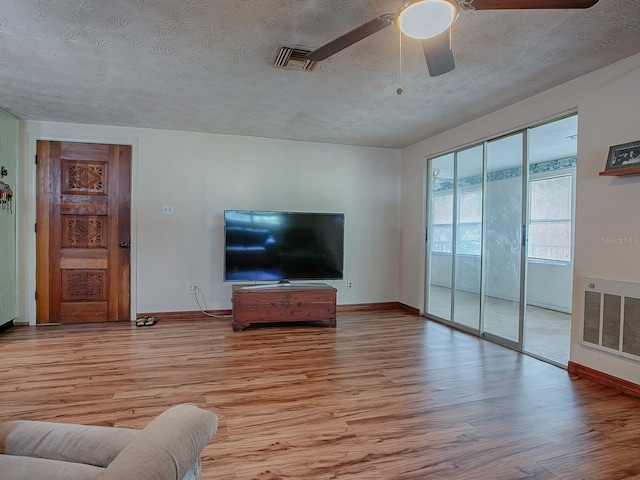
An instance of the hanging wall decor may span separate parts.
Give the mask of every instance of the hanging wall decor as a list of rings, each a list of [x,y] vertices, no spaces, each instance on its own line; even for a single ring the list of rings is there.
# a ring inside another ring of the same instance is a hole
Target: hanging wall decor
[[[0,208],[3,210],[8,211],[8,213],[12,213],[12,204],[13,192],[11,188],[6,182],[0,181]]]

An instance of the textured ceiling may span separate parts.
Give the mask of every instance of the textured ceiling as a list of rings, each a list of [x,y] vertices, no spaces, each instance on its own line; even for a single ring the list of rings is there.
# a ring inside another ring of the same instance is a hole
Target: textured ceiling
[[[196,131],[382,147],[401,148],[636,53],[640,52],[640,0],[603,0],[588,10],[506,11],[463,11],[453,28],[452,46],[457,69],[440,77],[429,78],[420,43],[403,38],[402,79],[399,75],[399,34],[392,26],[318,64],[313,72],[281,70],[271,66],[281,45],[315,48],[381,14],[397,11],[403,1],[367,0],[265,0],[261,1],[215,0],[0,0],[0,107],[23,119]],[[403,96],[395,93],[399,85],[405,90]]]

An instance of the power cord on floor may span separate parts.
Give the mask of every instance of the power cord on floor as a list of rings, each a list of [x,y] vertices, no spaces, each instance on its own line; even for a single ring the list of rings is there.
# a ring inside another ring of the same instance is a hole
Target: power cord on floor
[[[232,316],[230,315],[224,315],[214,314],[207,311],[206,303],[204,295],[199,288],[198,288],[194,294],[194,297],[197,304],[202,314],[203,314],[210,317],[217,318],[232,318]],[[202,294],[202,302],[204,305],[204,309],[202,306],[198,298],[198,294]]]

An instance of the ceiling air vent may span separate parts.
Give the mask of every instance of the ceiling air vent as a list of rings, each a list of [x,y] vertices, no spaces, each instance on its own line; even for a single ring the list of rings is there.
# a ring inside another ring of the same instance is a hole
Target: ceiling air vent
[[[282,47],[279,52],[273,66],[292,70],[307,71],[312,71],[314,68],[317,62],[306,59],[306,55],[311,52],[311,50],[299,48],[287,47]]]

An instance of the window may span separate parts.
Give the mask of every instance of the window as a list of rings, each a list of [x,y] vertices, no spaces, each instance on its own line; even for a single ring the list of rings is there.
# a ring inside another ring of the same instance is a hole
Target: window
[[[570,262],[571,258],[572,232],[572,199],[573,179],[571,174],[535,179],[530,180],[530,216],[528,246],[528,258],[537,261]],[[481,190],[462,191],[459,196],[459,205],[460,217],[457,229],[457,253],[465,255],[480,255],[482,234]],[[451,254],[453,229],[452,225],[453,211],[453,193],[446,193],[433,196],[432,253],[440,253]]]
[[[459,193],[459,221],[457,229],[457,239],[456,250],[458,254],[469,255],[481,255],[482,222],[482,195],[480,189]],[[452,240],[453,232],[452,222],[453,214],[453,193],[437,194],[433,198],[432,244],[431,249],[432,253],[441,253],[452,254]]]
[[[533,260],[570,262],[571,258],[572,220],[572,197],[573,179],[571,174],[531,180],[529,191],[530,219],[528,241],[528,257]]]
[[[464,255],[475,255],[480,256],[482,247],[482,192],[479,188],[474,190],[464,191],[459,194],[459,220],[457,230],[457,236],[456,253]]]
[[[453,193],[441,194],[433,197],[432,243],[431,250],[434,253],[443,253],[452,254],[452,229],[453,207]]]

